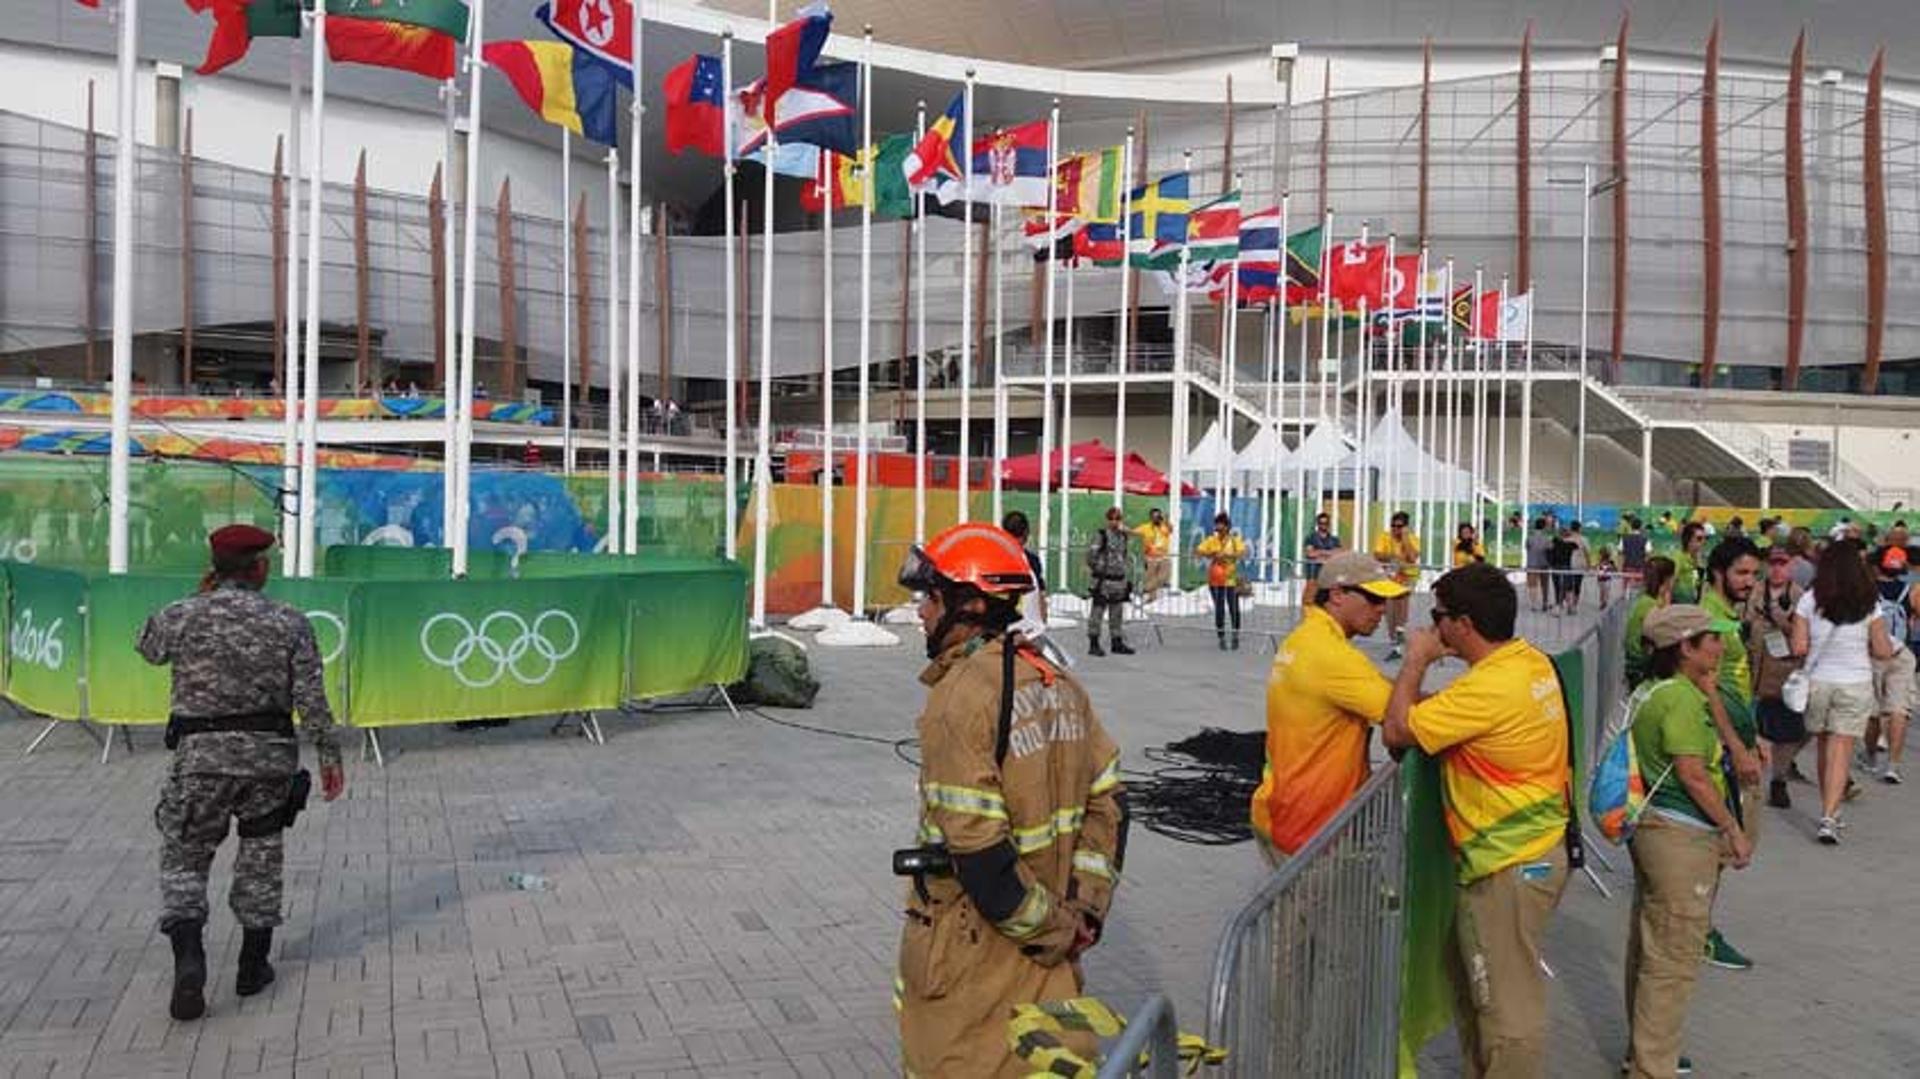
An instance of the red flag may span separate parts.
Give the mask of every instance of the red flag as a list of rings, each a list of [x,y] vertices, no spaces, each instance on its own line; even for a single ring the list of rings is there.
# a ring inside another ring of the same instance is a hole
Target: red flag
[[[75,0],[82,6],[98,9],[100,5],[100,0]]]
[[[1471,339],[1494,340],[1499,336],[1502,295],[1497,291],[1482,292],[1476,299],[1471,284],[1456,290],[1450,304],[1452,321],[1455,327]]]
[[[765,41],[767,70],[762,98],[765,119],[770,123],[774,121],[776,103],[785,92],[795,86],[801,74],[814,66],[828,37],[831,23],[831,14],[823,10],[809,12],[769,33]]]
[[[713,157],[725,157],[724,112],[722,93],[723,69],[719,58],[696,54],[669,71],[662,83],[666,104],[666,140],[669,151],[676,154],[688,146]]]
[[[244,58],[249,49],[252,35],[249,31],[246,0],[187,0],[188,7],[197,12],[211,11],[214,18],[214,27],[203,62],[196,70],[197,74],[210,75]]]
[[[409,71],[436,80],[452,79],[456,69],[457,42],[452,36],[417,25],[358,17],[343,17],[327,19],[326,37],[330,57],[336,62],[351,62]]]
[[[1394,258],[1392,268],[1388,273],[1388,285],[1387,302],[1390,310],[1401,312],[1409,312],[1417,305],[1420,273],[1420,256],[1417,252],[1412,254],[1398,255]]]
[[[1330,271],[1329,291],[1332,299],[1354,307],[1364,300],[1370,309],[1379,309],[1383,300],[1387,251],[1384,244],[1365,245],[1354,241],[1333,247],[1329,255]]]

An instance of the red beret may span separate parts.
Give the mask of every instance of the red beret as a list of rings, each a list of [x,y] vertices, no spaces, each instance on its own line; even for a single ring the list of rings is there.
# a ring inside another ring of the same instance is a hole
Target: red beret
[[[276,542],[275,536],[271,533],[251,525],[243,524],[231,524],[216,530],[209,535],[209,545],[214,559],[236,559],[265,551]]]

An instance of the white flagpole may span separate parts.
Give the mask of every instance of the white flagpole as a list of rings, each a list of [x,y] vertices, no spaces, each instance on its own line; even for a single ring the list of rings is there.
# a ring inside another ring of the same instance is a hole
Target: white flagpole
[[[606,158],[608,193],[607,255],[608,259],[607,338],[608,419],[607,436],[608,465],[606,553],[619,554],[624,551],[621,473],[622,455],[622,390],[621,283],[619,250],[620,218],[618,171],[619,157],[617,147],[609,147]]]
[[[993,431],[993,453],[991,465],[991,490],[992,522],[997,526],[1003,519],[1003,480],[1001,474],[1005,459],[1009,425],[1007,416],[1008,398],[1005,385],[1004,356],[1005,329],[1004,325],[1002,192],[995,177],[989,177],[989,184],[992,189],[990,213],[994,350]]]
[[[1469,323],[1472,335],[1475,370],[1471,434],[1473,439],[1471,499],[1472,511],[1469,521],[1477,530],[1481,527],[1483,511],[1479,485],[1486,474],[1485,463],[1485,343],[1480,332],[1480,311],[1484,280],[1484,269],[1476,263],[1473,305]]]
[[[133,365],[133,301],[134,217],[136,154],[136,98],[135,71],[138,31],[138,0],[121,0],[119,11],[116,88],[117,102],[113,220],[111,407],[109,502],[109,570],[116,575],[128,572],[130,559],[130,435]]]
[[[877,154],[872,146],[872,27],[864,27],[860,75],[862,126],[861,146],[873,155],[862,169],[860,322],[859,327],[860,365],[858,375],[858,411],[854,543],[853,590],[850,605],[853,618],[864,621],[868,615],[867,584],[869,536],[870,408],[870,372],[873,360],[871,326],[872,290],[872,222],[875,199]]]
[[[1495,510],[1493,516],[1495,535],[1495,565],[1504,567],[1506,502],[1505,487],[1507,480],[1507,389],[1508,347],[1504,330],[1504,306],[1509,296],[1510,280],[1503,274],[1500,291],[1502,307],[1496,321],[1496,332],[1499,336],[1498,350],[1499,380],[1499,438],[1497,454],[1497,478],[1495,488]]]
[[[317,404],[318,400],[322,270],[321,235],[323,221],[324,173],[323,169],[327,15],[323,5],[315,5],[311,17],[312,39],[311,63],[312,109],[307,149],[308,197],[307,251],[305,260],[304,353],[302,376],[299,570],[301,577],[311,577],[316,571],[317,511]],[[461,528],[462,520],[456,507],[453,517],[454,528]],[[114,506],[122,506],[125,500],[115,496]],[[121,262],[116,260],[116,276]]]
[[[774,281],[773,270],[775,177],[774,164],[778,154],[777,101],[768,100],[766,106],[763,176],[763,246],[761,254],[760,324],[760,362],[756,448],[754,470],[755,536],[752,619],[754,626],[763,630],[768,625],[766,613],[770,523],[771,479],[770,467]],[[767,35],[777,28],[776,0],[768,0]]]
[[[1280,195],[1280,228],[1279,272],[1276,281],[1277,294],[1269,304],[1275,339],[1274,405],[1269,408],[1274,427],[1272,447],[1269,457],[1267,484],[1273,506],[1274,522],[1268,550],[1269,567],[1279,568],[1284,535],[1284,497],[1278,459],[1282,445],[1287,353],[1285,319],[1285,292],[1288,276],[1287,237],[1290,193],[1283,190]],[[1300,517],[1297,488],[1295,518]]]
[[[1445,364],[1448,374],[1447,460],[1451,470],[1448,477],[1445,540],[1450,545],[1456,533],[1459,519],[1460,484],[1463,473],[1460,436],[1462,381],[1459,376],[1459,359],[1456,349],[1456,333],[1451,307],[1456,279],[1453,260],[1449,258],[1446,264],[1446,291],[1449,306],[1446,327]]]
[[[1070,262],[1066,280],[1066,296],[1062,346],[1062,385],[1061,462],[1058,534],[1059,590],[1066,591],[1071,564],[1070,558],[1071,496],[1072,479],[1071,468],[1071,447],[1073,443],[1073,395],[1075,307],[1075,284],[1074,263]]]
[[[970,521],[969,490],[971,458],[971,423],[974,253],[973,236],[973,171],[974,69],[967,69],[963,94],[963,174],[961,196],[963,207],[963,255],[960,284],[962,294],[961,387],[959,414],[959,459],[957,469],[957,521],[963,523]]]
[[[1237,382],[1238,304],[1238,277],[1240,262],[1236,235],[1236,253],[1231,263],[1223,313],[1226,330],[1226,343],[1221,382],[1222,396],[1220,402],[1220,430],[1222,438],[1220,485],[1221,504],[1216,507],[1216,512],[1232,513],[1234,492],[1236,484],[1233,429],[1234,425],[1234,411],[1230,402],[1236,393]],[[1232,181],[1236,191],[1242,187],[1242,176],[1237,170]],[[1186,284],[1183,276],[1181,286],[1184,295]]]
[[[1168,518],[1171,536],[1168,551],[1169,587],[1175,595],[1179,593],[1184,520],[1182,495],[1186,456],[1189,446],[1188,414],[1190,410],[1188,354],[1190,346],[1190,309],[1187,283],[1191,265],[1189,245],[1183,244],[1179,254],[1174,316],[1174,374],[1169,465],[1170,479]],[[1192,150],[1184,150],[1182,171],[1191,170]],[[1128,168],[1122,168],[1123,183],[1131,184]],[[1121,316],[1124,324],[1126,309],[1123,301]],[[1123,261],[1122,274],[1124,280],[1128,269]],[[1116,473],[1116,488],[1120,480]]]
[[[1521,434],[1518,465],[1519,475],[1518,508],[1522,516],[1522,543],[1524,552],[1524,538],[1531,521],[1531,484],[1530,480],[1532,459],[1532,384],[1534,371],[1533,362],[1533,314],[1534,298],[1533,282],[1527,281],[1529,299],[1524,348],[1525,372],[1521,387]]]
[[[732,31],[722,32],[723,96],[723,144],[726,155],[723,166],[724,188],[724,224],[725,324],[724,335],[726,382],[724,492],[724,553],[729,560],[737,559],[738,521],[737,493],[738,489],[738,355],[737,322],[738,288],[735,243],[735,215],[734,182],[736,167],[737,146],[733,120],[735,108],[732,74]]]
[[[1358,303],[1358,325],[1356,337],[1356,353],[1360,394],[1356,406],[1357,433],[1360,439],[1357,514],[1361,524],[1357,532],[1364,538],[1371,534],[1372,523],[1372,503],[1377,493],[1378,484],[1374,476],[1373,457],[1374,444],[1371,435],[1373,412],[1371,368],[1371,346],[1369,338],[1369,308],[1367,297],[1362,295]]]
[[[1334,402],[1332,429],[1338,437],[1345,438],[1340,396],[1343,392],[1342,382],[1345,356],[1344,345],[1345,340],[1344,325],[1333,336]],[[1358,516],[1358,509],[1355,505],[1353,514],[1348,519],[1355,550],[1370,550],[1366,538],[1361,532],[1362,523]],[[1329,503],[1338,505],[1339,466],[1337,462],[1328,485]],[[1336,300],[1335,313],[1343,325],[1345,311],[1344,300]],[[1355,470],[1348,468],[1349,495],[1354,494]]]
[[[816,170],[816,182],[822,198],[822,217],[823,271],[821,275],[823,303],[821,406],[822,410],[823,466],[819,474],[822,521],[821,586],[821,609],[837,610],[834,593],[834,505],[833,482],[836,458],[836,446],[834,438],[834,337],[836,326],[834,299],[835,264],[833,251],[835,154],[821,148],[817,160],[828,170],[823,183]],[[863,171],[863,185],[872,179]]]
[[[1042,417],[1039,453],[1040,465],[1037,530],[1038,546],[1044,566],[1046,560],[1050,525],[1051,463],[1054,437],[1053,416],[1053,395],[1057,244],[1054,233],[1058,225],[1057,217],[1059,201],[1057,192],[1059,103],[1056,97],[1051,106],[1048,124],[1047,179],[1049,192],[1046,211],[1047,240],[1044,294],[1042,397]],[[1050,579],[1063,582],[1064,565],[1057,565]]]
[[[640,405],[642,249],[641,245],[644,145],[644,81],[643,22],[640,0],[633,0],[631,24],[632,75],[634,91],[630,98],[631,131],[628,225],[626,389],[625,423],[626,427],[623,551],[630,555],[638,553],[639,438],[642,416]]]
[[[1328,423],[1328,374],[1326,361],[1332,351],[1330,344],[1330,284],[1333,225],[1333,210],[1324,209],[1319,266],[1320,278],[1320,346],[1318,360],[1318,401],[1316,431]],[[1325,470],[1323,466],[1315,466],[1315,513],[1331,512],[1326,499]],[[1303,339],[1308,325],[1303,321],[1302,329]],[[1333,432],[1338,435],[1337,420]]]
[[[463,578],[468,570],[468,524],[470,516],[472,453],[472,403],[476,373],[477,252],[479,187],[483,120],[482,99],[484,64],[482,55],[484,4],[473,4],[467,63],[469,75],[469,131],[465,181],[466,195],[463,264],[467,272],[463,275],[460,409],[456,448],[459,456],[459,496],[456,509],[458,520],[452,557],[452,575]]]
[[[926,539],[927,495],[926,484],[930,458],[927,442],[926,403],[927,386],[926,295],[926,250],[929,238],[924,192],[912,192],[915,206],[915,233],[916,373],[915,436],[914,539],[917,544]],[[917,102],[915,145],[924,137],[926,126],[925,104],[924,100]]]
[[[458,204],[453,167],[457,157],[457,115],[460,90],[457,78],[450,78],[440,83],[444,114],[444,192],[441,220],[435,224],[441,231],[446,266],[442,281],[443,295],[442,355],[445,359],[439,391],[444,399],[443,422],[444,427],[442,545],[450,550],[454,533],[458,526],[456,475],[458,459],[457,435],[458,347],[458,302],[459,254],[456,248],[455,209]]]
[[[1134,132],[1130,125],[1123,150],[1121,176],[1123,193],[1119,234],[1122,258],[1120,265],[1121,295],[1118,310],[1118,327],[1115,371],[1117,380],[1115,431],[1115,462],[1112,489],[1112,504],[1117,507],[1122,505],[1126,451],[1128,322],[1131,257],[1131,197],[1132,187]]]
[[[1296,505],[1296,524],[1294,544],[1287,557],[1296,560],[1304,560],[1304,542],[1309,527],[1308,517],[1318,512],[1320,470],[1315,469],[1316,486],[1311,498],[1307,493],[1304,449],[1308,438],[1308,395],[1314,373],[1310,368],[1319,363],[1318,358],[1310,357],[1309,342],[1310,321],[1303,317],[1300,322],[1298,358],[1300,382],[1296,413],[1298,422],[1296,428],[1294,497]],[[1282,273],[1280,280],[1282,309],[1287,310],[1291,252],[1289,241],[1283,230]],[[1301,606],[1308,600],[1303,568]],[[1325,250],[1324,232],[1320,241],[1323,254]]]
[[[1431,456],[1427,448],[1429,432],[1427,421],[1427,384],[1430,373],[1426,344],[1427,323],[1426,302],[1426,287],[1430,253],[1424,242],[1420,247],[1419,275],[1414,297],[1418,319],[1415,363],[1418,371],[1416,391],[1415,447],[1421,458],[1421,466],[1415,477],[1415,531],[1426,552],[1447,549],[1446,543],[1434,543],[1427,532],[1429,521],[1428,501],[1431,493]]]
[[[288,154],[287,182],[288,208],[285,224],[287,264],[284,286],[286,316],[281,393],[283,398],[281,523],[282,575],[290,578],[298,575],[299,513],[298,489],[300,484],[298,418],[300,395],[299,391],[300,277],[300,207],[302,100],[302,53],[298,40],[290,41],[290,107],[287,140]]]
[[[562,398],[562,467],[565,474],[571,477],[575,464],[573,437],[573,270],[573,241],[571,225],[572,200],[571,169],[572,153],[570,128],[562,127],[561,167],[562,187],[562,211],[560,217],[562,244],[561,278],[562,282],[562,361],[563,375]]]

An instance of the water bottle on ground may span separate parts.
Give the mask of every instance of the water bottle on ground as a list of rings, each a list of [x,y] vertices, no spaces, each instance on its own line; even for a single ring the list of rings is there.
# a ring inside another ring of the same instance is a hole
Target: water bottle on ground
[[[517,890],[533,892],[543,892],[551,889],[551,885],[548,879],[537,874],[521,872],[509,873],[506,879],[508,885]]]

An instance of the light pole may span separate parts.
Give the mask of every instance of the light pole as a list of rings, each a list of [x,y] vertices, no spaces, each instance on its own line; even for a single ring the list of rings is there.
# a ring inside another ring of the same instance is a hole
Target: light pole
[[[1571,186],[1577,182],[1584,194],[1582,204],[1580,314],[1579,321],[1579,387],[1577,413],[1574,482],[1576,520],[1584,521],[1587,429],[1587,374],[1591,229],[1591,207],[1594,199],[1626,182],[1626,177],[1614,174],[1596,184],[1593,179],[1593,165],[1583,164],[1581,178],[1549,178],[1547,184],[1554,186]]]

